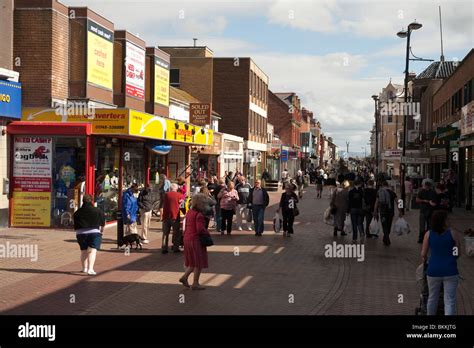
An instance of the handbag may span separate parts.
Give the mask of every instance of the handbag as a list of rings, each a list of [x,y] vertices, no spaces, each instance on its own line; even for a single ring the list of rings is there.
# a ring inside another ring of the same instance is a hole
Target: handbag
[[[212,239],[210,235],[201,235],[200,238],[200,242],[202,246],[208,247],[214,245],[213,239]]]
[[[299,210],[295,205],[295,208],[293,210],[293,216],[295,216],[295,217],[299,215],[300,214]]]

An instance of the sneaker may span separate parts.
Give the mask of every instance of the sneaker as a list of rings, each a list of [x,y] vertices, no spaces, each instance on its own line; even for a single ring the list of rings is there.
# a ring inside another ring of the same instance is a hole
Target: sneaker
[[[86,268],[85,267],[82,271],[82,273],[88,273],[88,269]]]
[[[254,229],[252,227],[248,227],[248,231],[252,231]]]
[[[96,272],[93,270],[88,270],[87,274],[90,275],[96,275]]]
[[[240,231],[244,230],[242,228],[242,227],[239,226],[238,229]]]
[[[140,242],[143,244],[149,244],[149,240],[145,239]]]

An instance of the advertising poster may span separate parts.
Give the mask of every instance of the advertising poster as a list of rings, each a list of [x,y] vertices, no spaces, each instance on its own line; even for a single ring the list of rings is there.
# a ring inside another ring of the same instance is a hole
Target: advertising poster
[[[195,125],[202,126],[210,125],[211,121],[211,115],[212,111],[211,104],[209,103],[190,103],[189,109],[190,117],[189,116],[190,123]]]
[[[144,99],[145,77],[145,50],[136,46],[130,42],[126,42],[126,57],[125,61],[126,83],[126,94],[140,99]]]
[[[155,73],[154,80],[155,89],[154,102],[168,107],[169,105],[169,63],[159,58],[155,58]]]
[[[92,21],[88,21],[87,44],[87,82],[98,86],[112,90],[113,86],[113,32],[103,27]]]
[[[14,140],[13,186],[13,198],[12,221],[12,226],[33,227],[50,227],[51,205],[51,185],[52,163],[52,138],[39,136],[17,136]]]

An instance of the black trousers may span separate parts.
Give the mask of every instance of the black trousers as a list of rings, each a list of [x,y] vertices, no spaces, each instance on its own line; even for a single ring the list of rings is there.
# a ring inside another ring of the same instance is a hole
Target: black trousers
[[[232,223],[234,212],[233,210],[229,210],[221,209],[221,217],[222,215],[221,225],[222,231],[227,231],[228,234],[230,234],[232,230]]]
[[[387,244],[391,243],[390,242],[390,238],[389,237],[393,220],[394,215],[392,214],[381,214],[380,216],[383,232],[383,242]]]
[[[364,211],[366,224],[365,229],[367,237],[370,233],[370,224],[373,218],[373,216],[372,211],[366,210]]]
[[[294,233],[293,228],[294,218],[295,218],[292,211],[286,212],[284,210],[283,215],[283,231],[285,232],[289,232],[287,233],[292,234]]]
[[[162,249],[168,249],[169,233],[170,235],[171,228],[173,228],[173,235],[172,240],[173,246],[173,250],[179,250],[179,245],[180,247],[182,234],[180,227],[180,217],[178,213],[178,216],[175,220],[168,218],[164,220],[162,226],[163,230],[162,241]]]

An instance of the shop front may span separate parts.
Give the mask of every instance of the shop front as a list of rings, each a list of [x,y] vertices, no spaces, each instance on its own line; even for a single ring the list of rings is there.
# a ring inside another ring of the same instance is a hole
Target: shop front
[[[474,121],[473,123],[474,115],[474,100],[461,108],[460,132],[461,138],[459,142],[460,151],[459,156],[461,166],[459,175],[460,181],[460,192],[464,192],[464,200],[461,202],[467,210],[471,210],[474,202]]]
[[[222,146],[220,160],[221,158],[220,173],[220,178],[225,177],[225,171],[234,173],[238,170],[242,171],[244,155],[243,157],[244,139],[240,137],[225,133],[222,133]]]
[[[271,180],[277,181],[279,180],[281,176],[280,167],[281,145],[279,144],[267,144],[267,160],[266,167],[270,176]]]
[[[179,167],[172,167],[171,151],[181,151],[185,154],[189,145],[209,146],[212,142],[213,132],[196,126],[128,109],[96,109],[94,115],[58,115],[53,111],[47,111],[24,109],[21,122],[13,122],[8,127],[9,140],[13,150],[10,154],[11,173],[10,225],[14,227],[47,227],[72,228],[72,214],[81,204],[84,193],[92,194],[98,207],[104,211],[107,222],[115,221],[120,208],[122,192],[135,182],[141,188],[149,184],[158,185],[160,174],[165,174],[169,177],[175,177]],[[184,154],[182,168],[186,166]]]
[[[213,142],[212,146],[191,146],[191,186],[195,186],[201,178],[209,182],[213,176],[219,176],[220,170],[220,156],[222,148],[222,134],[215,132],[213,138]]]
[[[245,141],[244,146],[244,160],[243,173],[247,178],[248,182],[252,185],[254,184],[255,180],[260,179],[265,165],[266,144],[263,144],[251,141]]]

